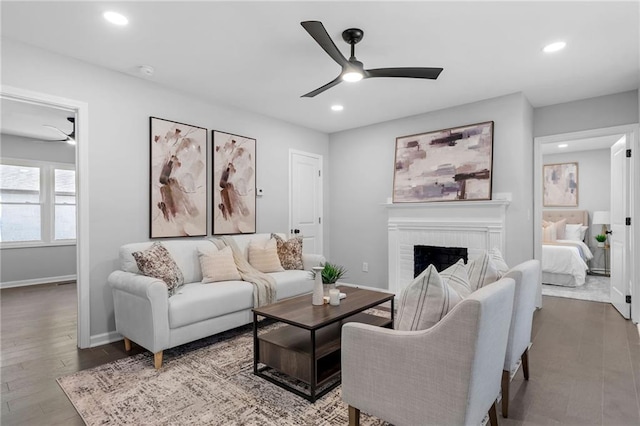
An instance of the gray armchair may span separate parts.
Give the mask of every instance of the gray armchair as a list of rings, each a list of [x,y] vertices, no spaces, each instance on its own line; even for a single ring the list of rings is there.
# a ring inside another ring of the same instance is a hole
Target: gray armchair
[[[517,265],[504,275],[515,280],[515,289],[513,310],[502,377],[502,411],[503,417],[508,418],[510,380],[519,360],[522,359],[522,368],[525,380],[529,380],[528,350],[531,340],[532,321],[536,303],[537,290],[541,282],[541,268],[539,260],[530,260]]]
[[[359,425],[360,410],[396,425],[478,425],[489,411],[492,426],[497,424],[496,401],[500,388],[500,372],[503,368],[513,302],[515,284],[512,278],[504,278],[475,292],[457,305],[438,323],[427,330],[415,331],[398,331],[356,323],[344,324],[342,331],[342,398],[349,406],[349,425]]]

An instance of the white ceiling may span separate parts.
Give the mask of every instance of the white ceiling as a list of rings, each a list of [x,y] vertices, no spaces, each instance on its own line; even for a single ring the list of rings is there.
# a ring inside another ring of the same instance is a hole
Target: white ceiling
[[[73,130],[73,124],[66,119],[69,117],[75,117],[75,113],[72,111],[26,102],[4,98],[0,98],[0,109],[1,113],[0,124],[1,133],[20,136],[41,141],[60,141],[65,137],[59,132],[44,125],[55,127],[66,134],[70,134]]]
[[[584,139],[580,139],[557,142],[542,144],[541,148],[542,155],[561,154],[571,152],[604,149],[608,149],[624,135],[612,135],[596,137]],[[559,147],[562,145],[567,145],[564,147]]]
[[[24,2],[2,1],[2,36],[142,78],[137,69],[141,64],[155,67],[154,82],[218,103],[230,105],[329,133],[522,91],[535,107],[637,89],[639,72],[639,2],[400,2],[214,2],[104,2]],[[341,40],[341,31],[352,26],[364,30],[364,40],[356,46],[356,56],[369,68],[413,66],[444,67],[438,80],[380,78],[341,84],[314,98],[299,97],[337,77],[340,69],[299,24],[305,20],[321,20],[338,47],[348,57],[348,45]],[[101,17],[105,10],[119,11],[129,17],[129,26],[116,28]],[[567,41],[567,49],[551,55],[541,52],[543,45],[561,39]],[[329,110],[333,103],[342,103],[346,109],[339,113]]]

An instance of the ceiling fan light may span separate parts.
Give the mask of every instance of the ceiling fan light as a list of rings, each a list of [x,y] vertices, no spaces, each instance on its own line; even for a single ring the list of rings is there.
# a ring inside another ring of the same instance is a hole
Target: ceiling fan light
[[[355,71],[350,71],[342,75],[342,79],[347,82],[356,82],[362,80],[363,76],[361,72]]]
[[[108,11],[103,14],[104,18],[109,22],[115,25],[122,26],[127,25],[128,23],[128,19],[123,15],[119,13],[112,11]]]

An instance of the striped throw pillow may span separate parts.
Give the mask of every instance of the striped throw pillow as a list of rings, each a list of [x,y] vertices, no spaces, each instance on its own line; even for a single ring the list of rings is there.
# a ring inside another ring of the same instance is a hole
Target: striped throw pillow
[[[510,269],[503,257],[501,251],[496,247],[489,251],[489,255],[495,266],[500,278],[510,270]]]
[[[407,286],[401,294],[399,307],[395,325],[395,329],[407,331],[428,329],[437,323],[442,318],[458,303],[462,300],[458,294],[440,276],[434,266],[430,265]]]
[[[236,266],[231,248],[227,246],[219,250],[212,250],[204,252],[199,249],[199,259],[202,271],[203,278],[202,282],[207,283],[225,281],[239,281],[241,278]]]
[[[472,291],[477,290],[485,286],[498,280],[499,278],[499,274],[497,269],[488,252],[484,251],[480,257],[474,260],[469,261],[467,265],[467,271]]]
[[[472,292],[471,286],[467,272],[467,268],[462,259],[461,258],[458,262],[439,273],[440,277],[445,280],[450,287],[463,299],[469,296]]]
[[[250,241],[248,248],[248,259],[250,264],[259,271],[264,273],[284,271],[278,256],[277,249],[277,243],[275,239],[271,238],[265,241],[254,240]]]

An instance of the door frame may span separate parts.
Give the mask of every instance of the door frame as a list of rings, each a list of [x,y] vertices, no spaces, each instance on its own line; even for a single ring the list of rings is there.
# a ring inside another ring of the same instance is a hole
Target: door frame
[[[88,103],[49,94],[3,85],[0,88],[0,96],[7,99],[23,102],[38,104],[55,108],[61,108],[75,111],[77,119],[76,126],[77,143],[76,148],[76,198],[77,213],[76,220],[77,237],[76,242],[76,254],[77,268],[76,275],[78,304],[77,317],[77,344],[79,348],[89,348],[91,343],[90,328],[90,267],[89,246],[89,150]]]
[[[289,182],[288,195],[289,193],[288,202],[289,206],[288,211],[288,228],[289,230],[293,229],[292,216],[292,211],[293,205],[292,201],[293,197],[293,154],[302,155],[311,157],[317,159],[319,162],[319,169],[321,174],[319,182],[318,201],[318,207],[322,220],[319,227],[320,231],[318,236],[321,249],[319,254],[324,253],[324,232],[325,226],[324,203],[323,204],[324,196],[324,177],[325,175],[323,165],[323,156],[320,154],[314,153],[293,149],[289,149]]]
[[[542,209],[542,154],[541,145],[550,143],[621,134],[629,134],[629,141],[627,146],[631,148],[633,154],[629,165],[630,169],[629,196],[628,202],[629,210],[629,215],[633,218],[628,243],[630,250],[629,256],[638,256],[640,252],[640,228],[638,224],[640,209],[640,196],[634,196],[640,189],[640,144],[638,136],[639,130],[638,124],[632,124],[545,136],[534,137],[534,212],[533,223],[534,259],[541,259],[541,233]],[[635,323],[640,323],[640,266],[635,265],[634,262],[630,262],[628,275],[631,288],[629,290],[632,295],[631,320]]]

